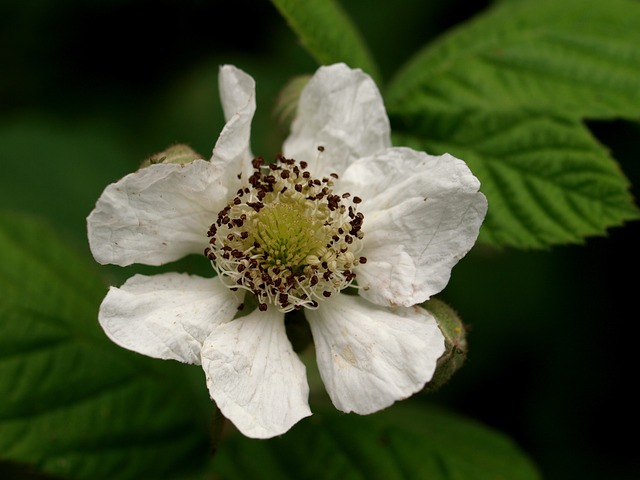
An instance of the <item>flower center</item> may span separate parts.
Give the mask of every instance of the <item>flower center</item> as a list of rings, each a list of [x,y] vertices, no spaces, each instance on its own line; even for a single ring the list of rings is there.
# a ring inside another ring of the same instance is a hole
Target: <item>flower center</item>
[[[209,229],[210,244],[205,253],[224,284],[232,289],[242,288],[251,291],[257,298],[260,310],[266,310],[269,303],[285,313],[302,307],[317,308],[321,301],[351,285],[355,278],[354,267],[365,262],[367,258],[357,255],[361,249],[363,214],[355,211],[360,199],[349,194],[335,195],[332,188],[336,173],[324,179],[314,179],[306,169],[307,163],[279,157],[278,162],[265,167],[261,158],[253,159],[254,172],[248,182],[219,214],[217,220]]]

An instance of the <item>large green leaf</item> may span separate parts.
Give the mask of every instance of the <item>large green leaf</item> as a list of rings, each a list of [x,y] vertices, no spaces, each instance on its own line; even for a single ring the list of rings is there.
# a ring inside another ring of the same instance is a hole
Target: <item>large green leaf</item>
[[[206,458],[208,418],[195,404],[198,397],[188,380],[192,368],[172,362],[161,363],[126,351],[110,343],[97,324],[97,309],[106,288],[94,271],[83,263],[69,246],[56,237],[51,228],[15,215],[1,214],[0,219],[0,412],[0,459],[29,464],[42,471],[67,478],[88,479],[114,479],[167,478],[174,472],[199,467]]]
[[[434,110],[457,110],[480,109],[484,111],[501,111],[522,108],[556,112],[575,118],[601,118],[622,117],[639,120],[640,114],[640,2],[632,0],[526,0],[518,2],[506,2],[453,31],[419,53],[395,78],[386,93],[387,106],[393,112],[404,113]]]
[[[380,413],[365,417],[341,414],[332,409],[319,409],[314,416],[297,425],[285,436],[267,441],[245,440],[236,435],[226,438],[213,461],[214,472],[224,479],[325,479],[371,479],[488,480],[503,479],[536,480],[539,476],[529,459],[506,437],[479,424],[440,410],[427,408],[414,399]]]
[[[608,228],[639,217],[628,190],[628,182],[614,161],[581,123],[584,118],[640,118],[640,3],[630,0],[595,1],[589,0],[524,0],[519,2],[504,2],[425,49],[398,75],[386,93],[387,105],[394,124],[397,143],[407,144],[434,153],[448,152],[467,161],[481,182],[489,201],[489,211],[481,236],[483,241],[498,245],[541,248],[556,244],[579,242],[587,236],[605,233]]]
[[[542,248],[551,244],[578,243],[586,236],[604,234],[605,229],[639,217],[637,208],[633,206],[627,182],[616,164],[580,122],[570,119],[526,112],[500,115],[467,112],[449,115],[423,115],[414,119],[407,117],[407,133],[398,133],[395,138],[397,143],[438,154],[448,152],[464,159],[482,183],[481,189],[489,199],[489,213],[481,230],[481,238],[485,243],[523,248]]]
[[[379,78],[378,70],[361,36],[346,13],[335,0],[272,0],[272,2],[283,16],[309,53],[321,64],[329,64],[339,62],[344,62],[355,68],[361,68],[375,78]]]

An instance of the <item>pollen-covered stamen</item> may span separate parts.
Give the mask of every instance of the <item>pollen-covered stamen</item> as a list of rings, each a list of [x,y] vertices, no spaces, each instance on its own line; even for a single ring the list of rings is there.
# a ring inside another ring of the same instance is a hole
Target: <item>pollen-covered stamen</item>
[[[270,303],[285,312],[304,307],[317,308],[320,302],[352,284],[355,278],[354,267],[366,262],[366,258],[358,255],[361,249],[363,215],[355,210],[360,198],[346,194],[336,196],[332,190],[336,173],[321,179],[312,178],[305,161],[299,162],[279,156],[277,163],[266,166],[261,158],[253,160],[254,171],[247,183],[218,215],[216,222],[209,228],[210,246],[204,251],[223,282],[231,289],[243,288],[255,293],[262,311]]]

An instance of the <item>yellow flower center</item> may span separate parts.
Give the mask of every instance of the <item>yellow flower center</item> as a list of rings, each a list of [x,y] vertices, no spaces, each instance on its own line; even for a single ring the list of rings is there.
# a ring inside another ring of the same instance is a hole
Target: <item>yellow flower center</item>
[[[355,278],[354,267],[365,262],[366,258],[358,255],[361,248],[363,215],[355,210],[360,199],[345,193],[340,196],[333,193],[335,174],[323,179],[314,179],[306,169],[308,164],[280,157],[276,163],[264,167],[262,159],[253,159],[254,173],[246,184],[220,213],[209,231],[210,246],[204,251],[224,284],[232,289],[244,288],[256,295],[260,310],[266,310],[269,303],[284,312],[302,308],[317,308],[321,301],[351,285]]]

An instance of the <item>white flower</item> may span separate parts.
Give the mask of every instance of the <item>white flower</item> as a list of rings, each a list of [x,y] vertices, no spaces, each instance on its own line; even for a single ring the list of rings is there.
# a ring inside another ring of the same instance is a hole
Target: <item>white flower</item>
[[[120,346],[153,357],[203,365],[210,394],[223,414],[249,437],[266,438],[281,434],[310,413],[305,368],[288,341],[284,324],[285,311],[303,309],[312,331],[320,373],[335,407],[345,412],[371,414],[419,391],[431,379],[445,342],[433,316],[417,305],[445,288],[453,266],[473,246],[488,206],[477,181],[464,162],[449,155],[435,157],[411,149],[391,147],[389,124],[380,94],[370,76],[341,64],[320,68],[302,92],[295,121],[278,161],[269,168],[253,157],[249,146],[251,122],[256,108],[254,79],[233,66],[221,67],[219,84],[226,122],[209,161],[197,160],[187,164],[154,164],[129,175],[106,188],[88,219],[89,243],[98,263],[161,265],[192,253],[208,255],[218,275],[210,279],[176,273],[132,277],[120,288],[111,287],[100,308],[99,320],[107,335]],[[245,295],[257,297],[259,308],[234,320]],[[349,286],[359,295],[340,293]]]

